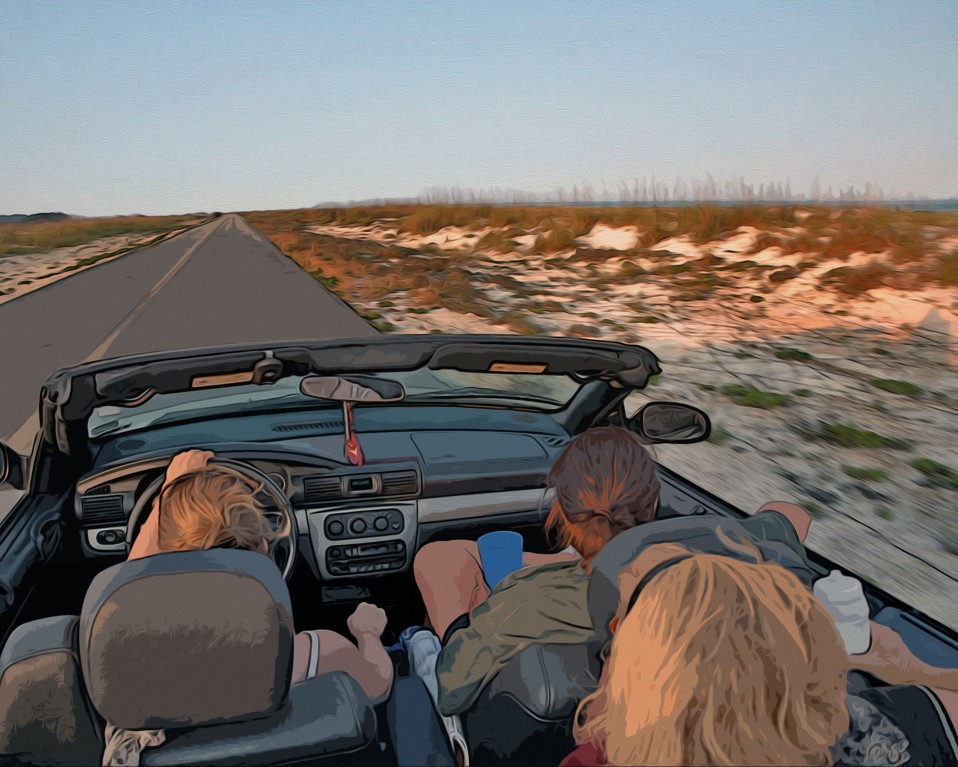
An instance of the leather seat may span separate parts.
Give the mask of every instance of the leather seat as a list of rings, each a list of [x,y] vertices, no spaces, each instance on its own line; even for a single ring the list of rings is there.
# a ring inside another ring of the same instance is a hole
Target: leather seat
[[[342,673],[325,674],[290,688],[294,632],[289,594],[275,563],[259,553],[237,550],[212,550],[163,554],[119,564],[100,573],[89,587],[79,619],[69,616],[34,621],[15,630],[0,657],[0,754],[30,764],[100,764],[105,722],[128,730],[165,729],[167,742],[142,752],[142,765],[279,765],[305,762],[365,764],[380,756],[372,703],[354,680]]]
[[[581,645],[535,644],[524,649],[508,662],[482,691],[473,706],[461,716],[472,763],[476,765],[556,765],[575,748],[572,725],[578,702],[596,687],[599,664],[588,646]]]
[[[736,520],[716,515],[695,515],[654,520],[624,532],[608,543],[593,561],[588,594],[588,607],[596,635],[590,642],[576,646],[541,643],[529,646],[510,660],[486,686],[471,708],[461,716],[474,764],[555,765],[573,750],[572,725],[579,702],[596,687],[602,664],[600,660],[604,646],[612,639],[608,624],[617,610],[619,600],[618,577],[622,569],[636,558],[645,547],[665,541],[679,541],[694,551],[746,557],[728,548],[725,541],[751,537]],[[784,544],[770,541],[753,541],[766,559],[782,564],[810,586],[816,574],[805,560]]]

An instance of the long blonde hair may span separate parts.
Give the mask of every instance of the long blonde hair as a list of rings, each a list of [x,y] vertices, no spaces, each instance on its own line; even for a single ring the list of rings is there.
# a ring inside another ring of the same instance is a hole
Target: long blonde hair
[[[226,466],[210,465],[201,470],[178,477],[164,488],[159,498],[158,545],[162,552],[207,549],[220,546],[231,546],[243,549],[255,550],[288,532],[289,521],[285,519],[279,528],[273,527],[255,496],[263,489],[244,475]]]
[[[716,555],[692,554],[676,544],[651,545],[620,577],[621,601],[610,655],[597,690],[580,704],[575,730],[577,744],[592,743],[603,751],[609,765],[830,765],[829,749],[848,728],[850,718],[845,705],[847,657],[832,617],[796,576],[777,564],[762,562],[756,549],[756,564]],[[631,610],[626,609],[641,576],[649,571],[649,563],[683,554],[689,556],[654,575],[639,593]]]

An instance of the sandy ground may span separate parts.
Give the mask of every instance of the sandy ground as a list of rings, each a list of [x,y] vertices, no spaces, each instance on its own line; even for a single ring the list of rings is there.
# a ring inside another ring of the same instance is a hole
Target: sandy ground
[[[144,247],[180,233],[184,229],[178,229],[161,233],[133,234],[103,238],[76,246],[60,248],[44,253],[9,256],[0,256],[0,305],[41,287],[89,268],[97,263],[122,255],[132,248]],[[98,259],[90,265],[81,263],[91,259]]]
[[[716,432],[715,441],[692,446],[658,446],[659,460],[748,512],[775,498],[804,503],[814,514],[810,546],[948,625],[958,627],[958,601],[953,598],[958,582],[958,486],[940,486],[912,465],[917,458],[931,459],[958,472],[958,313],[958,289],[937,287],[907,292],[879,288],[851,297],[822,286],[820,277],[838,266],[862,266],[888,258],[886,253],[850,253],[845,259],[827,259],[778,284],[767,279],[768,270],[721,271],[728,284],[692,300],[680,284],[687,274],[661,275],[662,267],[679,267],[710,255],[722,259],[719,268],[748,260],[765,267],[796,267],[810,257],[803,253],[785,254],[776,246],[751,254],[758,230],[747,227],[720,241],[699,245],[680,235],[659,242],[645,259],[623,258],[611,253],[600,265],[577,260],[574,247],[554,255],[534,251],[536,232],[515,238],[511,253],[477,252],[475,231],[450,227],[427,237],[400,235],[386,224],[361,228],[314,226],[314,233],[420,247],[431,243],[452,253],[469,254],[468,269],[487,306],[524,314],[543,335],[575,335],[644,344],[660,355],[665,372],[647,396],[692,402],[710,413]],[[383,302],[362,307],[377,312],[399,332],[511,332],[505,316],[489,318],[419,304],[398,288]],[[823,424],[842,424],[909,442],[909,450],[840,446],[823,438]],[[577,244],[608,251],[633,249],[638,232],[598,225]],[[766,409],[742,405],[721,390],[744,385],[789,398],[786,403]],[[906,394],[892,393],[874,385],[878,379],[907,382],[919,388]],[[636,408],[645,395],[632,395]],[[955,248],[947,238],[938,247]]]

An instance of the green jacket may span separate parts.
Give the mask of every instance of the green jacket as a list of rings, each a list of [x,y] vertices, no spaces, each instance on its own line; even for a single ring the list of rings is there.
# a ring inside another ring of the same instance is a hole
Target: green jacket
[[[436,671],[439,687],[439,710],[446,716],[457,714],[469,708],[489,680],[513,657],[530,645],[537,643],[581,644],[594,634],[587,606],[588,575],[578,559],[521,569],[505,577],[487,599],[472,612],[469,626],[455,631],[438,656]]]
[[[470,616],[470,625],[454,632],[438,657],[436,671],[439,689],[439,710],[443,715],[451,716],[469,709],[487,683],[514,657],[527,647],[536,643],[581,644],[596,639],[587,603],[589,575],[578,560],[519,569],[503,579],[484,602],[474,609]],[[782,542],[804,555],[804,550],[790,522],[777,512],[765,512],[740,521],[750,536],[758,540]]]

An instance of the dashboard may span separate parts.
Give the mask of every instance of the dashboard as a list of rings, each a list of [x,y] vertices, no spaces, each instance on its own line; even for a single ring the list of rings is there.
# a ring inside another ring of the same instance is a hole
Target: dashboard
[[[549,504],[544,487],[547,472],[569,438],[548,415],[484,410],[479,422],[477,409],[434,408],[431,416],[443,415],[440,428],[422,428],[421,418],[412,424],[356,424],[366,461],[362,467],[343,462],[343,438],[312,420],[304,426],[302,414],[290,425],[270,415],[271,439],[250,441],[249,436],[259,436],[254,418],[243,418],[245,441],[236,441],[229,419],[173,429],[154,430],[148,440],[142,435],[122,436],[101,446],[94,469],[77,484],[74,506],[83,552],[88,557],[114,557],[126,553],[125,530],[137,499],[165,470],[173,454],[192,447],[202,447],[222,456],[246,462],[271,478],[288,497],[296,514],[299,552],[319,580],[332,581],[380,576],[407,570],[420,543],[431,528],[477,522],[501,515],[526,514],[541,521]]]

